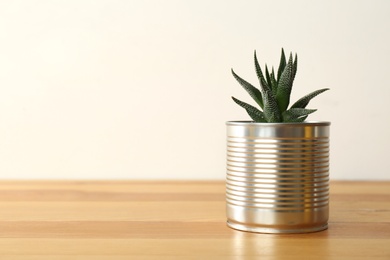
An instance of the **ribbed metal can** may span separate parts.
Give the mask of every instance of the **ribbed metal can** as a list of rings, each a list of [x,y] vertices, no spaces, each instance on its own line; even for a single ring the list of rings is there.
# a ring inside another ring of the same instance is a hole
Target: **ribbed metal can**
[[[226,187],[226,202],[227,224],[232,228],[244,231],[267,233],[304,233],[325,230],[328,226],[329,204],[329,138],[330,122],[276,123],[257,123],[242,121],[228,121],[227,126],[227,164]]]

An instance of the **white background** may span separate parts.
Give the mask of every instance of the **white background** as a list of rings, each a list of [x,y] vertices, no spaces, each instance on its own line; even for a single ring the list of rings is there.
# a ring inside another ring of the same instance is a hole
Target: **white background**
[[[86,0],[68,1],[0,1],[0,179],[223,179],[225,175],[225,120],[248,120],[247,114],[230,99],[231,94],[249,103],[250,98],[231,76],[230,68],[249,81],[257,83],[253,65],[253,50],[257,50],[261,64],[278,65],[281,48],[298,54],[299,66],[292,96],[294,100],[316,89],[327,87],[332,89],[313,100],[310,107],[319,109],[308,119],[331,121],[331,179],[390,179],[389,165],[390,129],[389,107],[390,89],[390,0],[269,1],[185,0],[143,1]]]

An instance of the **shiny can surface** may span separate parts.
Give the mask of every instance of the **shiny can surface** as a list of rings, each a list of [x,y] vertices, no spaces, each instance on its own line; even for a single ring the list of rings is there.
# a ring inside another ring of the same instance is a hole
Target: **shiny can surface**
[[[226,123],[227,127],[227,164],[226,187],[227,225],[233,228],[244,231],[267,233],[303,233],[323,230],[327,228],[329,209],[329,122],[279,123],[255,123],[243,121],[231,121]]]

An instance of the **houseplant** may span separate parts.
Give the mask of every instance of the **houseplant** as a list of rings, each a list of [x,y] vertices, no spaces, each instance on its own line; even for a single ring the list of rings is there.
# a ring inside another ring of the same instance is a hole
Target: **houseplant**
[[[233,97],[234,102],[246,110],[252,121],[227,121],[227,167],[226,188],[227,224],[232,228],[245,231],[268,233],[303,233],[323,230],[327,228],[329,209],[328,203],[329,189],[329,122],[315,122],[305,121],[308,115],[317,110],[306,108],[311,99],[329,89],[323,89],[317,90],[303,97],[290,106],[290,96],[297,69],[297,54],[294,59],[291,52],[288,61],[282,48],[281,58],[277,72],[268,69],[266,64],[264,74],[260,66],[255,51],[254,56],[255,67],[260,87],[256,87],[240,77],[232,70],[233,76],[254,100],[258,108]]]

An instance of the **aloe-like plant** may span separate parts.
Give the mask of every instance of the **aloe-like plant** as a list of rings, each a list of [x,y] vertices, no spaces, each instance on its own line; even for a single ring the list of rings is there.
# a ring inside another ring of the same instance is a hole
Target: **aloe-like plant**
[[[254,100],[260,108],[259,109],[234,97],[232,97],[235,103],[244,108],[252,119],[256,122],[266,122],[270,123],[283,122],[303,122],[308,116],[310,114],[316,111],[316,109],[305,109],[311,99],[330,89],[326,88],[317,90],[303,97],[297,101],[288,109],[293,82],[297,71],[297,63],[298,59],[296,53],[294,60],[291,52],[287,62],[283,47],[282,49],[280,63],[276,75],[273,67],[270,73],[266,64],[265,66],[265,75],[264,75],[257,58],[255,50],[254,55],[254,60],[256,73],[261,87],[259,89],[254,86],[237,75],[232,68],[231,70],[234,77],[239,83],[249,94]]]

